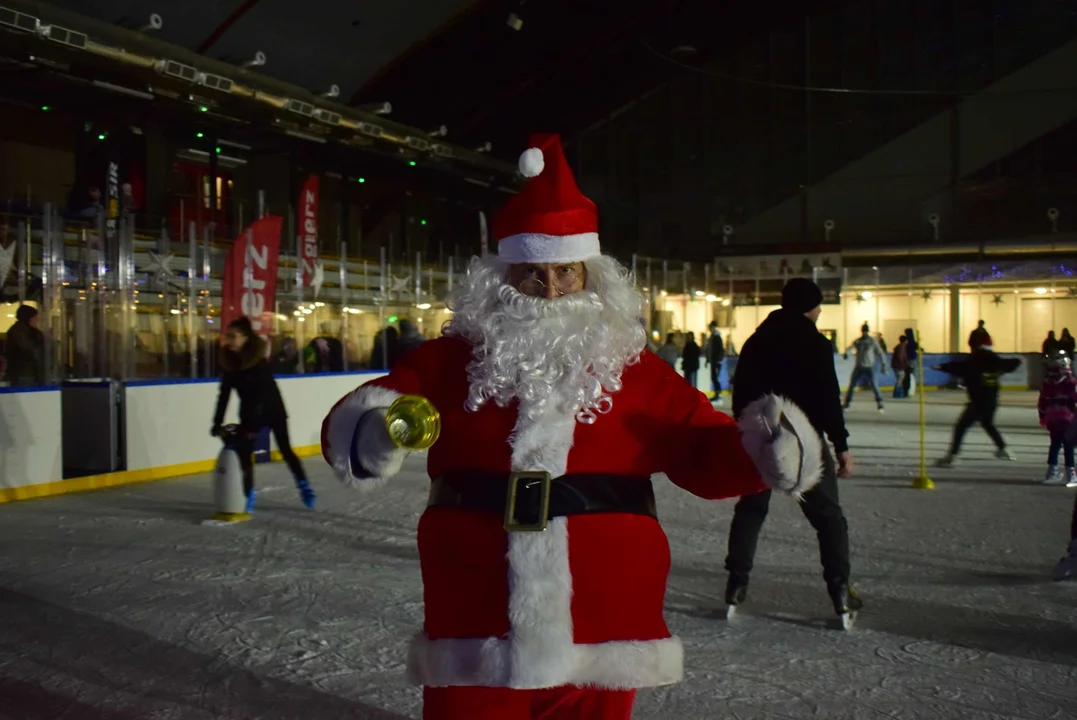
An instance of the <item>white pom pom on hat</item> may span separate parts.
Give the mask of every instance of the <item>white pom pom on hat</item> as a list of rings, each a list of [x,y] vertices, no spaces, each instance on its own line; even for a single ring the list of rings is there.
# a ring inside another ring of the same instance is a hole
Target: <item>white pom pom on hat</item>
[[[520,157],[518,165],[520,173],[527,178],[531,178],[536,177],[543,172],[545,164],[544,156],[542,150],[535,147],[531,147],[523,152]]]

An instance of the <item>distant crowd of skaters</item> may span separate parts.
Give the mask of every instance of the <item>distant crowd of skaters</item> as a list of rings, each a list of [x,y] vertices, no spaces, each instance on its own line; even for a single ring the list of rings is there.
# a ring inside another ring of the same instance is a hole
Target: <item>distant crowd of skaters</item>
[[[992,339],[982,320],[968,338],[969,354],[933,368],[951,375],[968,396],[968,402],[955,424],[948,452],[935,463],[941,467],[952,467],[959,455],[967,431],[978,422],[995,444],[997,459],[1011,461],[1015,459],[994,421],[999,404],[1000,377],[1019,369],[1021,359],[1003,357],[994,352]],[[1077,488],[1077,471],[1074,458],[1077,439],[1077,383],[1072,368],[1075,358],[1075,340],[1067,327],[1058,336],[1051,330],[1042,346],[1044,374],[1037,405],[1040,424],[1051,436],[1044,484]],[[861,326],[861,335],[842,353],[847,360],[852,352],[854,365],[842,407],[848,410],[857,386],[870,386],[880,412],[885,408],[876,373],[887,374],[888,368],[895,372],[893,398],[907,398],[913,389],[921,350],[913,328],[907,328],[890,353],[881,334],[872,335],[868,323]],[[686,332],[683,348],[676,346],[674,333],[669,333],[663,346],[654,350],[674,368],[679,360],[686,380],[695,387],[702,359],[709,364],[715,400],[721,402],[722,388],[719,375],[728,348],[732,356],[732,338],[724,343],[716,322],[711,324],[703,346],[696,343],[694,333]],[[743,503],[731,533],[731,552],[726,564],[732,575],[726,598],[731,606],[743,601],[755,540],[767,507],[754,507],[758,499]],[[823,528],[843,525],[835,484],[830,484],[826,492],[817,493],[821,502],[805,504],[805,512]],[[1061,580],[1077,577],[1077,503],[1075,499],[1071,528],[1071,541],[1066,555],[1055,568],[1055,578]],[[836,567],[847,568],[847,552],[839,531],[832,542],[823,542],[821,550]],[[826,352],[820,349],[816,372],[804,373],[801,378],[827,377],[832,371]],[[838,583],[833,596],[837,605],[844,595],[848,574],[834,570],[833,575],[846,583]],[[844,437],[844,427],[835,419],[830,419],[831,439]],[[797,398],[808,408],[826,407],[824,398]],[[794,318],[785,341],[792,342],[799,326]],[[798,317],[800,313],[778,313],[768,319],[774,324],[779,318]],[[802,348],[816,345],[801,337]],[[729,373],[736,394],[735,371]],[[741,544],[751,549],[739,552]],[[824,518],[830,512],[835,518]]]

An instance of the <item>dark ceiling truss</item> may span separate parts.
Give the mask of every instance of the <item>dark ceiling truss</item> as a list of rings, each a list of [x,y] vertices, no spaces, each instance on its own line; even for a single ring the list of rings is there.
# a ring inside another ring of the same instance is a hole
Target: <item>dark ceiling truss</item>
[[[0,0],[0,30],[13,40],[0,42],[0,54],[20,53],[20,60],[72,75],[100,74],[113,82],[131,86],[131,93],[153,99],[160,95],[187,104],[190,110],[225,119],[254,115],[284,133],[316,143],[337,143],[397,153],[404,160],[437,166],[449,166],[496,186],[514,186],[517,177],[514,166],[381,116],[346,107],[301,88],[270,77],[206,57],[139,32],[89,18],[46,3],[23,0]],[[238,9],[229,20],[237,21]],[[27,42],[33,51],[26,54]]]

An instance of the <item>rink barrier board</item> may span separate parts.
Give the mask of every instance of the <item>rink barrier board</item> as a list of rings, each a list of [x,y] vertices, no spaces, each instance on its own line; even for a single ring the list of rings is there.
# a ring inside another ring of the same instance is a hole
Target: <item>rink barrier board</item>
[[[0,436],[4,428],[13,428],[0,451],[11,447],[11,441],[53,440],[55,447],[48,450],[55,459],[52,467],[46,468],[40,461],[35,473],[20,472],[18,477],[0,477],[0,504],[23,500],[96,490],[130,484],[212,472],[221,447],[220,441],[209,434],[218,390],[218,379],[180,379],[159,381],[134,381],[127,383],[125,394],[127,470],[80,478],[62,479],[60,439],[60,391],[53,387],[48,410],[11,412],[12,418],[0,425]],[[319,456],[321,423],[335,403],[342,397],[366,382],[386,375],[382,370],[310,375],[278,376],[277,381],[289,415],[289,434],[293,450],[301,457]],[[238,420],[238,399],[233,393],[224,423]],[[0,422],[11,404],[0,398]],[[271,460],[281,460],[280,452],[271,440]],[[24,396],[46,395],[47,390],[37,388]],[[14,394],[22,389],[1,389]]]
[[[0,504],[76,493],[87,492],[152,481],[213,472],[216,464],[216,458],[204,460],[170,466],[125,471],[43,483],[4,488],[0,488]],[[320,445],[293,447],[293,451],[300,457],[310,457],[321,453]],[[283,459],[279,450],[272,450],[271,459],[278,462]]]
[[[109,474],[62,480],[60,434],[60,393],[58,388],[0,388],[0,497],[0,504],[11,502],[211,472],[220,449],[219,441],[209,435],[218,387],[218,379],[171,379],[128,382],[126,388],[127,470]],[[288,413],[291,442],[298,456],[309,457],[320,453],[320,422],[339,399],[363,383],[384,375],[380,370],[277,377]],[[1020,370],[1006,377],[1005,391],[1038,387],[1043,375],[1038,353],[1016,355],[1023,360]],[[959,354],[924,354],[924,390],[930,392],[945,385],[950,377],[929,367],[958,358]],[[855,360],[835,355],[835,369],[844,393]],[[697,388],[711,396],[709,367],[702,366],[697,377]],[[736,356],[723,361],[722,384],[728,389],[730,372],[735,372]],[[239,402],[233,395],[225,421],[234,423]],[[281,459],[273,440],[271,458]],[[883,385],[880,390],[891,393],[893,385]]]
[[[1014,391],[1040,388],[1043,377],[1043,366],[1040,353],[998,353],[1003,357],[1013,357],[1022,360],[1021,366],[1013,373],[1004,376],[1005,384],[1001,386],[1001,390]],[[968,354],[961,353],[923,353],[924,379],[917,378],[918,384],[929,391],[946,387],[953,380],[948,374],[933,370],[932,366],[960,359]],[[856,361],[853,354],[847,360],[837,353],[834,357],[834,364],[840,388],[843,393],[847,390],[852,371]],[[719,380],[726,391],[730,386],[730,377],[734,375],[738,356],[728,356],[723,361]],[[702,360],[695,387],[709,396],[713,395],[710,378],[710,367]],[[887,375],[877,377],[886,384],[880,384],[880,390],[893,392],[893,374],[887,360]],[[790,369],[795,371],[795,366],[791,362]],[[681,370],[679,361],[676,369]]]

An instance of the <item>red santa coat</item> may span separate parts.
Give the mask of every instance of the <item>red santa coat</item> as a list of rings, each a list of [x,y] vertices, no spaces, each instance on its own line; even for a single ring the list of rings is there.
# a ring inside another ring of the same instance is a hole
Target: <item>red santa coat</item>
[[[500,516],[453,508],[426,509],[419,522],[418,543],[424,587],[425,625],[410,649],[409,670],[414,682],[431,686],[467,685],[532,688],[567,685],[632,688],[677,683],[683,675],[681,642],[670,635],[663,618],[663,601],[670,560],[669,544],[657,520],[633,514],[597,514],[553,518],[545,532],[505,533]],[[471,346],[457,338],[442,338],[427,343],[403,358],[388,376],[367,383],[338,403],[323,424],[323,454],[345,482],[360,487],[378,485],[399,469],[404,453],[390,445],[382,424],[371,424],[356,438],[360,418],[374,408],[385,408],[402,393],[426,396],[441,413],[442,435],[428,453],[428,471],[432,479],[453,471],[546,470],[554,477],[570,473],[640,476],[664,472],[671,481],[699,497],[717,499],[758,492],[765,488],[741,443],[740,430],[731,418],[714,410],[705,397],[649,350],[622,373],[623,388],[613,395],[613,409],[590,425],[577,422],[573,414],[552,408],[532,423],[514,405],[502,409],[491,403],[474,412],[465,411]],[[353,467],[353,442],[362,468]]]

